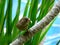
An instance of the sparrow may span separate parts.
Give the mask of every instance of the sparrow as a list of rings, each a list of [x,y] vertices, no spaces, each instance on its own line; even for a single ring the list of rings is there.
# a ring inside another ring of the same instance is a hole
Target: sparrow
[[[17,28],[22,31],[25,30],[27,30],[30,22],[30,19],[26,17],[22,17],[24,18],[20,18],[22,19],[20,20],[19,21],[16,25]]]

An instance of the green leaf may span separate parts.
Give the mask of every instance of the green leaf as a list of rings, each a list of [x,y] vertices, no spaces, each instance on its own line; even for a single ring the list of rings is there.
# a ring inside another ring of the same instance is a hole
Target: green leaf
[[[1,4],[0,7],[1,5],[0,10],[0,32],[1,34],[3,30],[2,29],[4,21],[4,12],[5,4],[6,0],[1,0]]]
[[[15,18],[14,19],[12,23],[12,28],[13,28],[15,24],[16,24],[19,19],[20,10],[21,0],[18,0],[18,5]]]
[[[18,22],[19,18],[20,12],[21,0],[18,0],[18,5],[15,18],[14,19],[12,23],[12,27],[13,31],[12,29],[13,33],[12,36],[13,36],[12,40],[18,35],[19,31],[16,27],[16,23]]]
[[[50,1],[52,0],[42,0],[42,5],[41,3],[40,11],[39,15],[37,19],[39,22],[45,15],[46,17],[46,15],[50,10],[52,7],[54,3],[54,0]]]
[[[28,16],[32,22],[32,24],[31,22],[29,28],[33,26],[35,23],[37,14],[38,2],[40,0],[32,0],[31,3],[29,12]]]
[[[11,37],[12,25],[12,0],[9,0],[8,3],[8,5],[6,13],[6,36],[5,34],[6,39],[5,42],[6,40],[8,45],[9,45],[10,42],[11,44]]]
[[[9,34],[7,35],[11,34],[11,29],[12,17],[12,0],[9,0],[8,3],[8,5],[6,15],[7,16],[6,19],[6,25],[7,31],[6,29],[6,34]]]
[[[23,16],[24,17],[28,16],[27,15],[28,10],[29,6],[29,4],[30,0],[28,0],[27,4],[26,4]]]

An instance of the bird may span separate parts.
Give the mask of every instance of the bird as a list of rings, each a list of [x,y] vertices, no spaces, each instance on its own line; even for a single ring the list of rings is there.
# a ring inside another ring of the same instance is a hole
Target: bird
[[[23,18],[22,17],[20,21],[19,19],[19,21],[16,25],[16,26],[20,31],[27,30],[30,22],[30,18],[24,17]]]

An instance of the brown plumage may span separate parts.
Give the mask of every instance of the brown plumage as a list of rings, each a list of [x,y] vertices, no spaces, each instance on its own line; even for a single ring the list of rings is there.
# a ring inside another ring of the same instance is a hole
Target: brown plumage
[[[29,18],[23,17],[16,25],[17,28],[22,31],[25,30],[29,29],[28,28],[28,27],[30,20]]]

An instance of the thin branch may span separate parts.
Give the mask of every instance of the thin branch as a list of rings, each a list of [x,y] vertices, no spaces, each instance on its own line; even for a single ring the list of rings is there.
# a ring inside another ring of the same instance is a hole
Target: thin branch
[[[32,37],[41,29],[42,29],[50,23],[58,14],[60,10],[60,0],[59,1],[59,2],[55,4],[57,5],[54,5],[52,9],[51,8],[51,12],[50,10],[47,15],[40,21],[29,29],[27,34],[21,36],[11,43],[11,45],[23,45],[23,43],[24,43],[30,39]]]

